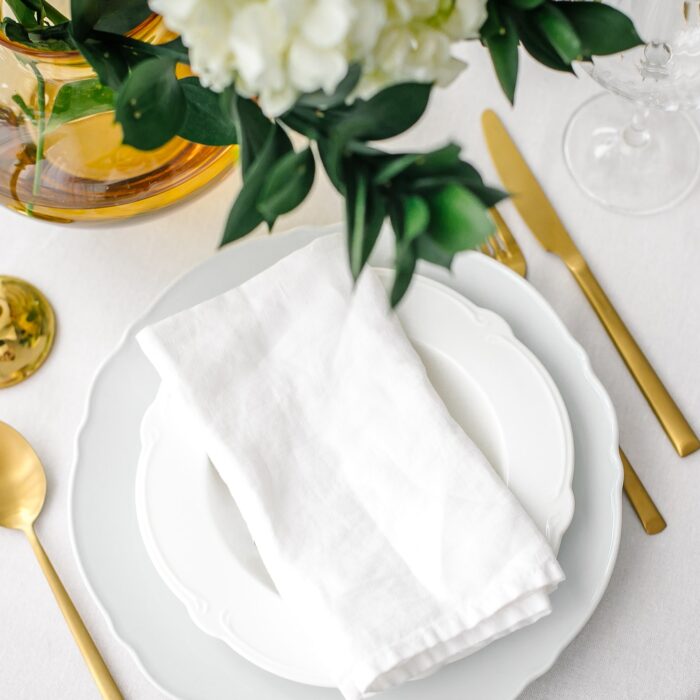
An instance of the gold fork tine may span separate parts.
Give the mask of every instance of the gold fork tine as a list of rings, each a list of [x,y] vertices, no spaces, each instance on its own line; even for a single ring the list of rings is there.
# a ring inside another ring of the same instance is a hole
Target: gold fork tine
[[[493,207],[490,212],[496,225],[496,235],[500,242],[500,246],[504,249],[507,259],[500,262],[506,262],[509,267],[522,276],[526,276],[527,270],[526,262],[524,256],[520,247],[507,224],[497,209]]]
[[[649,495],[625,454],[620,447],[619,453],[623,464],[624,474],[623,488],[645,531],[650,535],[660,533],[666,526],[666,522]],[[479,247],[481,252],[501,262],[523,277],[526,276],[527,268],[525,259],[521,249],[510,229],[498,210],[494,207],[489,210],[497,228],[496,233],[488,238],[486,243]]]

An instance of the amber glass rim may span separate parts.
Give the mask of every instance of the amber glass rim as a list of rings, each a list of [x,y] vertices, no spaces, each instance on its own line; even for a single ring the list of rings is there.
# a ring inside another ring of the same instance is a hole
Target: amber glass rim
[[[46,62],[55,62],[64,64],[87,63],[78,50],[62,51],[54,51],[42,49],[36,49],[29,46],[11,41],[0,29],[0,46],[7,48],[16,53]],[[135,27],[126,33],[125,36],[138,39],[147,33],[161,19],[159,14],[152,13]]]

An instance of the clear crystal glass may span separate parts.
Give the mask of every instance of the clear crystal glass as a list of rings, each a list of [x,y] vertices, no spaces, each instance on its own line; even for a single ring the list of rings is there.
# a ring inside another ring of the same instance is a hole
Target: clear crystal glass
[[[587,73],[609,91],[584,103],[572,116],[565,134],[564,151],[567,164],[575,180],[589,196],[605,206],[624,213],[645,214],[666,209],[683,199],[694,187],[700,173],[700,140],[697,128],[688,111],[700,108],[700,0],[607,0],[631,17],[646,44],[621,54],[596,58],[593,62],[580,64],[578,69]]]

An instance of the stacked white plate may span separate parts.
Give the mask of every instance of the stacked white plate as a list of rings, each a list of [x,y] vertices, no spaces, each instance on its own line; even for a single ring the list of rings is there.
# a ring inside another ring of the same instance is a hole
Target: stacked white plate
[[[338,229],[305,228],[228,247],[177,282],[130,332],[98,376],[80,439],[72,491],[73,542],[87,582],[121,640],[132,650],[146,672],[164,691],[178,698],[296,699],[337,697],[337,691],[319,687],[330,685],[316,651],[323,640],[313,639],[279,598],[230,495],[198,445],[176,428],[180,423],[175,406],[159,388],[157,375],[134,342],[134,334],[143,326],[230,289],[319,236],[334,233]],[[619,542],[621,470],[617,453],[617,427],[610,401],[592,372],[586,356],[538,293],[514,273],[476,252],[459,256],[452,273],[425,264],[398,311],[401,322],[424,362],[431,379],[453,416],[477,443],[553,545],[568,579],[553,596],[551,616],[494,644],[431,677],[390,693],[405,699],[422,697],[461,698],[466,687],[473,697],[514,698],[527,683],[545,671],[593,612],[609,579]],[[390,240],[382,239],[371,262],[380,268],[390,266]],[[390,272],[380,269],[382,279],[390,284]]]

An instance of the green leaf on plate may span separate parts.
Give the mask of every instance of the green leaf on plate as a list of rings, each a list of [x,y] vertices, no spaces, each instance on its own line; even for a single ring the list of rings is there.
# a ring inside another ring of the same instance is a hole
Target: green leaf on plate
[[[184,120],[178,131],[179,136],[192,142],[213,146],[223,146],[237,143],[237,135],[234,123],[230,117],[224,114],[219,95],[207,88],[203,87],[197,77],[187,77],[179,81],[184,93],[186,104]]]
[[[47,132],[55,129],[65,123],[88,116],[114,109],[115,97],[113,90],[101,84],[98,79],[94,78],[75,82],[64,84],[57,93],[47,126]]]
[[[177,134],[183,122],[186,105],[185,93],[175,74],[175,62],[169,59],[153,58],[139,64],[132,70],[119,92],[116,104],[116,119],[122,126],[124,134],[124,143],[142,150],[152,150],[163,145]]]
[[[290,152],[282,156],[272,167],[267,176],[257,201],[256,207],[270,227],[277,217],[294,209],[302,203],[308,194],[313,184],[315,173],[315,163],[313,153],[309,147],[297,153]]]
[[[483,204],[471,191],[457,184],[449,184],[428,198],[430,210],[430,235],[435,242],[448,253],[455,253],[475,247],[483,242],[494,230],[494,225]]]

